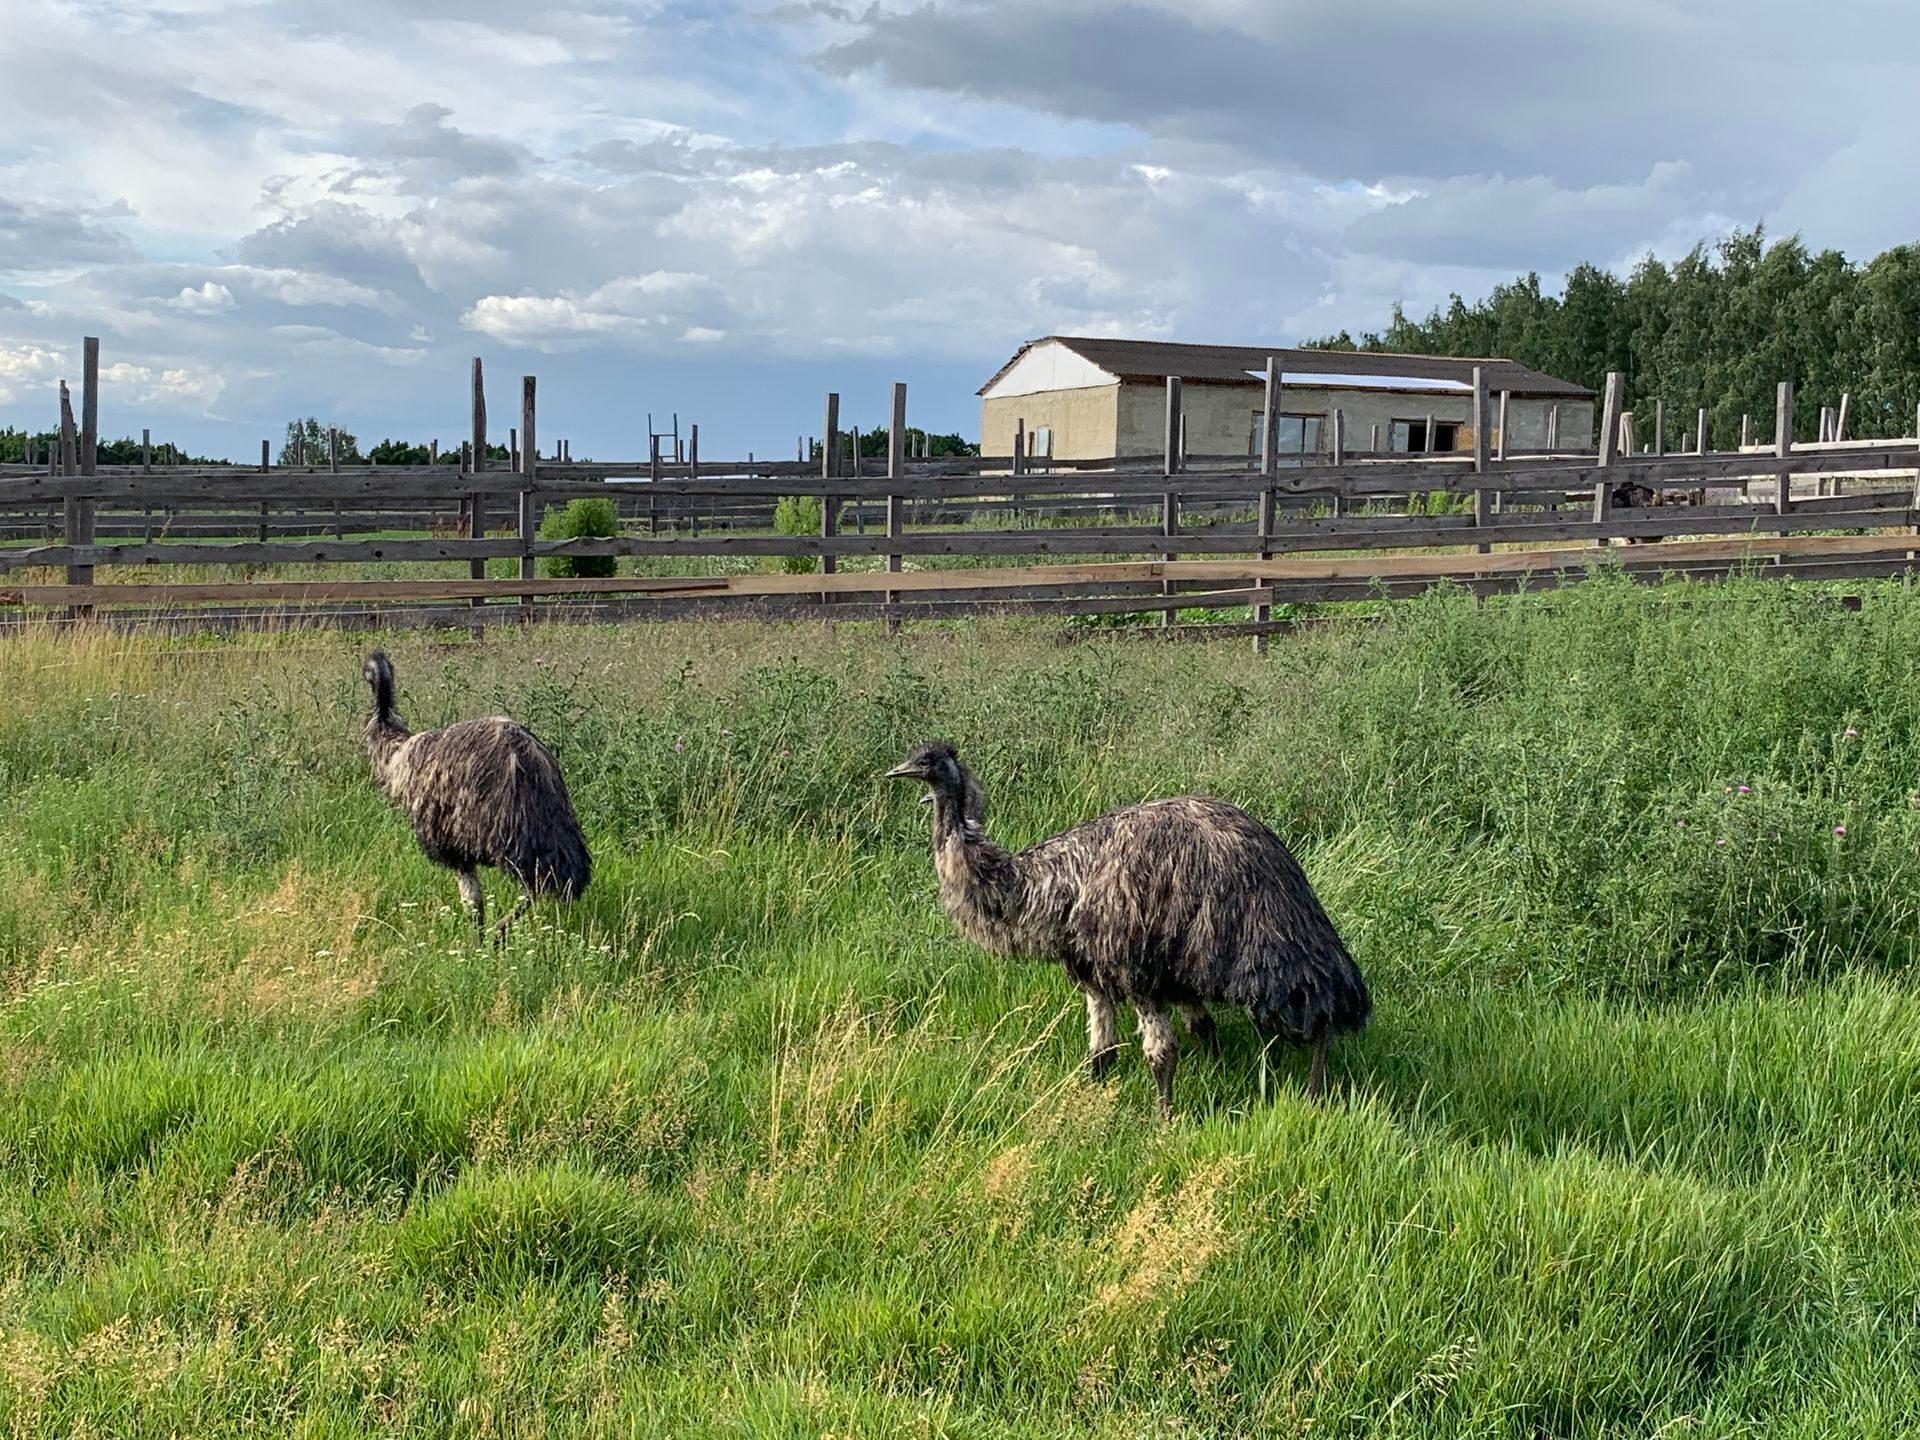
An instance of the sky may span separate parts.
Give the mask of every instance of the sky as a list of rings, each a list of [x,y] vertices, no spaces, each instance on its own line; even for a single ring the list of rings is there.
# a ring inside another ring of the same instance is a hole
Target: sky
[[[243,458],[302,413],[361,437],[456,440],[466,429],[469,358],[483,357],[494,433],[517,422],[521,375],[539,377],[541,445],[565,435],[576,458],[644,455],[648,417],[701,423],[703,455],[784,454],[820,428],[825,391],[841,391],[843,424],[883,424],[890,381],[909,383],[909,423],[975,435],[979,387],[1022,341],[1053,332],[1262,344],[1383,325],[1395,300],[1416,313],[1532,269],[1552,288],[1582,260],[1625,268],[1756,223],[1859,258],[1920,236],[1920,188],[1911,184],[1911,58],[1920,46],[1920,7],[1902,0],[1841,0],[1818,25],[1787,0],[1435,3],[1430,0],[875,0],[542,0],[0,0],[0,425],[50,426],[59,378],[77,382],[81,335],[102,337],[104,434],[151,429],[197,450]]]

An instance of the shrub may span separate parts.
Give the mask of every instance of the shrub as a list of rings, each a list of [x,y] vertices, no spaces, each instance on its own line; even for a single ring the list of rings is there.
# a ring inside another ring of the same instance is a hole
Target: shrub
[[[611,538],[619,533],[618,511],[611,499],[576,498],[560,510],[548,509],[538,530],[540,539]],[[539,563],[540,574],[550,578],[605,578],[616,574],[616,561],[614,556],[578,556],[556,555],[542,558]]]
[[[778,534],[792,536],[818,536],[821,528],[823,502],[816,496],[786,496],[779,499],[774,512],[774,529]],[[795,574],[806,573],[816,567],[812,557],[801,555],[782,556],[782,568],[787,573]]]

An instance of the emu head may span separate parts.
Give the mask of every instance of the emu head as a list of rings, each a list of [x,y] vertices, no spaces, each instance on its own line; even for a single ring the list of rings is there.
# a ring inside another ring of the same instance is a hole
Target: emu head
[[[942,740],[917,745],[904,761],[885,773],[884,778],[918,780],[928,787],[923,800],[959,818],[964,825],[977,832],[984,825],[985,811],[984,792],[976,779],[960,760],[953,746]]]
[[[363,677],[372,689],[376,717],[387,721],[394,717],[394,675],[391,662],[383,650],[375,650],[367,658],[363,666]]]

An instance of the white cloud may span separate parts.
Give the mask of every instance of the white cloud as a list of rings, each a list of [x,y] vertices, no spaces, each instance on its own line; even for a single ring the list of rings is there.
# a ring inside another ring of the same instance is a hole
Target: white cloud
[[[190,366],[156,368],[151,366],[120,362],[102,366],[100,376],[103,399],[110,393],[115,403],[135,408],[174,410],[192,407],[210,411],[225,390],[225,380],[216,373]]]
[[[170,307],[191,313],[210,314],[234,310],[236,304],[233,295],[225,285],[210,280],[197,287],[183,287],[176,296],[165,302]]]

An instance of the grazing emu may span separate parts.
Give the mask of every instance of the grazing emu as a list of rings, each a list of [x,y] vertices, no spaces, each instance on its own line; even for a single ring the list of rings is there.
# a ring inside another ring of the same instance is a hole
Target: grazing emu
[[[362,671],[373,692],[373,711],[365,725],[366,744],[377,781],[406,812],[427,859],[456,871],[461,895],[483,939],[485,935],[485,898],[476,867],[492,865],[511,875],[523,891],[520,901],[495,927],[499,939],[538,895],[554,894],[571,901],[585,891],[591,876],[591,861],[557,761],[550,750],[528,730],[505,716],[470,720],[419,734],[411,733],[395,708],[393,667],[384,652],[374,651]]]
[[[1087,999],[1089,1069],[1097,1079],[1111,1067],[1116,1049],[1115,1006],[1125,1000],[1138,1012],[1143,1050],[1157,1085],[1161,1116],[1170,1116],[1178,1044],[1167,1009],[1180,1009],[1194,1042],[1217,1052],[1216,1030],[1206,1002],[1244,1006],[1263,1034],[1314,1047],[1308,1093],[1324,1093],[1328,1038],[1364,1026],[1372,1007],[1365,983],[1289,849],[1267,826],[1233,805],[1198,795],[1155,801],[1115,810],[1013,854],[984,835],[984,792],[948,743],[921,744],[886,777],[924,781],[933,810],[932,841],[942,905],[964,934],[991,952],[1059,961]]]

